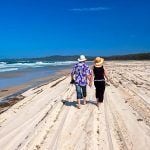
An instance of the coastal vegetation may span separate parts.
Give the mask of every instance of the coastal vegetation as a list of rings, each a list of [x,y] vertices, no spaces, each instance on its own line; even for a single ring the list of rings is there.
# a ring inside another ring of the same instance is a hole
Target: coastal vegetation
[[[0,59],[1,63],[2,61],[12,63],[20,61],[20,62],[24,62],[28,61],[31,62],[42,61],[46,62],[53,61],[73,61],[78,59],[79,55],[72,55],[68,56],[58,55],[54,55],[45,57],[33,58],[19,58],[13,59],[15,58],[11,59]],[[101,56],[99,57],[104,57],[106,61],[107,60],[150,60],[150,53],[148,52],[146,53],[141,53],[133,54],[121,55],[105,56]],[[89,61],[95,60],[93,59],[97,56],[86,56]]]

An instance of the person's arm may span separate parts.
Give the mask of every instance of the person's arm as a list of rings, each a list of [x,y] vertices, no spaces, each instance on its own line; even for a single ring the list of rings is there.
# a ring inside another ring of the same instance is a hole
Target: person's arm
[[[90,81],[88,82],[92,82],[92,75],[87,75],[87,79]]]
[[[106,70],[104,68],[104,76],[106,79],[108,83],[109,79],[110,78],[108,78]]]
[[[90,81],[93,82],[94,76],[93,70],[94,66],[92,66],[91,71],[90,69],[91,75]]]
[[[87,73],[87,78],[89,81],[89,86],[91,87],[92,86],[93,76],[93,72],[88,66]]]
[[[74,74],[72,72],[71,74],[71,80],[75,79],[74,78]]]

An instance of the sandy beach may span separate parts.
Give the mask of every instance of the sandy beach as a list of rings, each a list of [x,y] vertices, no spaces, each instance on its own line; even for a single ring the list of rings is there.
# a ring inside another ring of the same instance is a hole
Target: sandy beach
[[[75,88],[70,82],[69,70],[65,72],[60,72],[56,78],[54,78],[45,84],[31,88],[20,94],[20,99],[8,109],[0,114],[0,150],[149,150],[150,146],[150,61],[110,61],[105,63],[105,67],[107,70],[110,81],[110,86],[106,86],[105,96],[104,101],[98,109],[95,103],[95,91],[94,86],[88,89],[87,104],[81,106],[81,110],[76,108],[76,97]],[[1,93],[6,91],[1,91]]]

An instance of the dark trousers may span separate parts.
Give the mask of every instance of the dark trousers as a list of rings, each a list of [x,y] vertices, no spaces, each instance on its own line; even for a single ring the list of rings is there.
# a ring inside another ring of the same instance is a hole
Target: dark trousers
[[[81,98],[86,97],[87,93],[86,95],[86,86],[82,86],[76,85],[77,99],[83,99]]]
[[[96,88],[96,98],[97,98],[99,102],[103,102],[105,89],[105,81],[94,81],[94,84]]]

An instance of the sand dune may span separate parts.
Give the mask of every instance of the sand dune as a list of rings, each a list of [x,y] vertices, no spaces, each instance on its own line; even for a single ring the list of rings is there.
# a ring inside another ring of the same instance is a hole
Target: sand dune
[[[95,96],[94,87],[90,88],[88,86],[88,96],[87,98],[88,102],[86,105],[82,105],[80,110],[76,108],[76,95],[74,86],[69,84],[70,80],[70,76],[64,76],[61,78],[46,85],[31,89],[22,94],[25,98],[11,107],[10,109],[0,115],[0,150],[149,150],[150,146],[150,71],[150,61],[133,61],[127,62],[119,61],[115,62],[108,62],[105,64],[110,80],[110,86],[106,86],[105,98],[105,102],[101,105],[99,110],[95,104]]]

